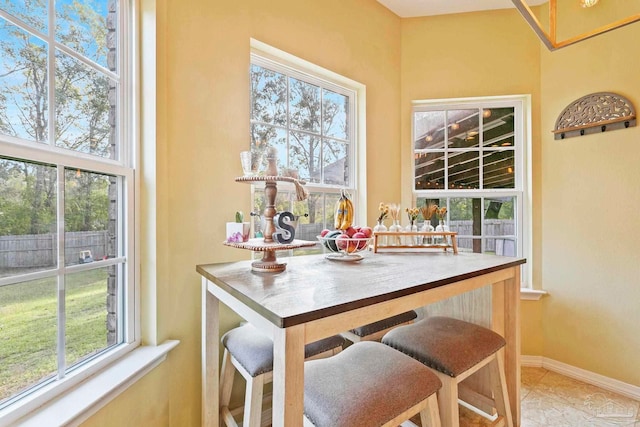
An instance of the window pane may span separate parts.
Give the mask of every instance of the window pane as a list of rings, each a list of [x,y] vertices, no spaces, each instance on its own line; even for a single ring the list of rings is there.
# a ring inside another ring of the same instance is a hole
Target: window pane
[[[0,158],[0,277],[14,275],[55,268],[57,264],[57,241],[56,222],[57,184],[56,167]]]
[[[65,148],[106,158],[117,159],[116,120],[116,83],[112,80],[59,51],[56,54],[56,145]]]
[[[470,109],[466,110],[447,110],[447,124],[449,131],[448,141],[450,148],[465,148],[478,146],[479,114],[479,110],[475,109]]]
[[[469,151],[467,152],[459,152],[449,153],[449,157],[448,172],[449,180],[448,184],[450,189],[474,189],[478,188],[479,178],[479,151]]]
[[[414,133],[415,137],[414,146],[415,150],[425,149],[444,148],[444,140],[445,136],[444,132],[445,126],[445,116],[444,111],[431,111],[427,112],[414,112]]]
[[[514,146],[514,107],[502,108],[483,109],[483,145],[486,147],[495,147]]]
[[[427,152],[425,153],[417,153],[414,155],[415,167],[415,189],[445,189],[444,164],[444,152]]]
[[[251,120],[276,125],[285,126],[287,119],[287,80],[285,75],[270,70],[256,65],[251,65]]]
[[[482,230],[482,212],[481,208],[482,198],[451,198],[449,201],[449,226],[451,231],[458,232],[458,236],[481,236]],[[467,249],[477,253],[481,252],[481,239],[465,239],[468,244]]]
[[[493,237],[498,236],[498,238],[487,238],[485,245],[485,251],[507,256],[515,256],[516,246],[515,218],[516,213],[515,209],[516,197],[506,197],[504,198],[485,198],[485,205],[484,234],[489,237]]]
[[[322,90],[323,99],[323,135],[326,136],[344,140],[348,139],[348,135],[349,131],[348,126],[349,97],[324,89]]]
[[[295,129],[307,131],[315,133],[320,133],[320,117],[321,113],[320,102],[320,88],[316,86],[294,78],[289,78],[290,91],[289,96],[289,113],[290,127]]]
[[[48,92],[47,69],[47,44],[0,18],[0,133],[33,141],[46,142],[48,137]]]
[[[502,151],[485,151],[483,163],[483,184],[484,188],[515,188],[515,154],[514,150],[506,150]]]
[[[86,263],[107,258],[114,258],[117,254],[117,224],[118,200],[117,182],[116,177],[84,171],[66,169],[65,174],[65,265],[71,265],[81,263]]]
[[[324,183],[327,184],[346,186],[350,186],[349,179],[348,144],[337,140],[324,139],[323,150]]]
[[[1,9],[18,18],[34,28],[44,33],[48,33],[48,15],[47,11],[48,7],[48,0],[0,0],[0,9]]]
[[[0,328],[2,332],[0,345],[0,403],[18,393],[38,383],[55,376],[57,372],[57,355],[56,351],[57,325],[57,283],[55,278],[49,278],[9,285],[0,286]]]
[[[116,12],[117,0],[75,0],[73,1],[56,1],[56,40],[98,64],[111,70],[116,71],[117,25]]]
[[[118,293],[117,266],[97,269],[65,275],[66,297],[65,301],[66,315],[66,338],[65,342],[67,367],[70,367],[116,343],[117,339],[118,317]]]
[[[515,225],[516,212],[515,205],[516,201],[515,197],[506,197],[502,198],[485,198],[485,228],[484,233],[489,236],[515,236]]]
[[[325,199],[324,203],[325,209],[324,215],[325,225],[323,228],[327,228],[333,230],[335,223],[335,210],[336,204],[340,198],[340,194],[334,193],[325,193]]]
[[[321,176],[321,167],[320,163],[321,157],[321,138],[306,133],[298,132],[290,132],[289,143],[289,167],[298,170],[300,179],[310,182],[320,182]]]
[[[265,170],[267,165],[266,155],[269,147],[273,147],[277,149],[278,158],[277,159],[277,167],[279,171],[286,167],[288,163],[287,158],[287,142],[286,131],[281,128],[273,126],[258,124],[252,124],[250,129],[251,133],[250,137],[251,141],[251,150],[257,152],[261,155],[261,167],[259,167],[259,171]]]

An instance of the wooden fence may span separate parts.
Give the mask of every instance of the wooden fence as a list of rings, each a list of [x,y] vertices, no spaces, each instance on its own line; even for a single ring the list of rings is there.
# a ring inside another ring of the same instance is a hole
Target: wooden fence
[[[41,234],[39,235],[22,235],[0,236],[0,269],[44,268],[57,266],[57,243],[56,234]],[[94,260],[103,258],[107,253],[108,234],[105,230],[97,232],[65,232],[65,265],[79,264],[80,252],[89,250]]]

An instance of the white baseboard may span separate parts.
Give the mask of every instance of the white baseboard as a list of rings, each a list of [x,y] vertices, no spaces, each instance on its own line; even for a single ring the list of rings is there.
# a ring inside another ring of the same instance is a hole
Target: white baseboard
[[[533,356],[521,355],[521,365],[527,367],[540,367],[563,375],[601,388],[636,400],[640,400],[640,387],[636,386],[614,379],[589,371],[566,364],[558,361],[541,356]]]

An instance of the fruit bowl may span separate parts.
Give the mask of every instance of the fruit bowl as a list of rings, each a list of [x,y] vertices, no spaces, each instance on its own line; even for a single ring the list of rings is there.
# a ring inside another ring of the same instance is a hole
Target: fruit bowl
[[[317,236],[318,241],[322,243],[323,247],[329,252],[326,257],[329,259],[343,261],[358,261],[364,258],[358,252],[367,249],[373,239],[372,237],[358,238],[352,238],[345,234],[337,232],[333,232],[323,236]]]

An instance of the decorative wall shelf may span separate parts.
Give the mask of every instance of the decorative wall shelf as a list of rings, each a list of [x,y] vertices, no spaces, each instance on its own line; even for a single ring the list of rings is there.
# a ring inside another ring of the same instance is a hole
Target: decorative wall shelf
[[[619,129],[623,129],[636,126],[636,115],[634,107],[628,99],[620,95],[609,92],[600,92],[583,96],[567,106],[558,117],[553,132],[556,140]]]

